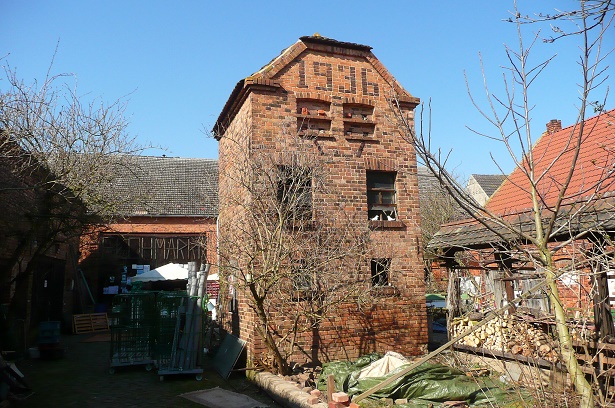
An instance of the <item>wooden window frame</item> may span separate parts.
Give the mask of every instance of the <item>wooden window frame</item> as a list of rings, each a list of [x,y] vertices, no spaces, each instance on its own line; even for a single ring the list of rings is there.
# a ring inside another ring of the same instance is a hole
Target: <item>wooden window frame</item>
[[[378,171],[366,170],[366,192],[368,204],[368,218],[372,221],[395,221],[398,219],[397,210],[397,198],[396,183],[397,173],[392,171]],[[388,176],[391,177],[392,180],[389,186],[381,187],[372,186],[377,183],[384,184],[383,179]],[[384,193],[392,193],[392,203],[383,203]],[[376,200],[371,200],[375,193]]]

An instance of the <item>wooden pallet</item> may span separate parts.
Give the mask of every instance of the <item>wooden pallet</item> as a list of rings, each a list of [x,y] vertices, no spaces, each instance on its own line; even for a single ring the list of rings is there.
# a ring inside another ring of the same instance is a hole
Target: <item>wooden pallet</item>
[[[93,332],[105,331],[109,329],[109,325],[108,320],[106,313],[93,313],[91,314],[77,314],[73,315],[73,332],[77,334]]]

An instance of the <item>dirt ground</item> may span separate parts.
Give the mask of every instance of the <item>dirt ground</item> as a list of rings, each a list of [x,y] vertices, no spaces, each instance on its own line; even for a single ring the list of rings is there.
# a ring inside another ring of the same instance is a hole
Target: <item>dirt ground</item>
[[[203,406],[179,396],[180,394],[198,390],[219,387],[247,395],[272,407],[282,407],[246,379],[244,373],[232,373],[229,380],[225,380],[204,361],[204,371],[202,381],[197,381],[194,375],[167,375],[162,382],[155,368],[148,372],[143,365],[135,366],[117,367],[114,374],[109,374],[109,341],[88,341],[96,334],[63,335],[61,345],[65,348],[64,357],[50,360],[24,358],[16,361],[16,366],[25,376],[33,391],[32,395],[21,401],[11,401],[9,407],[114,407],[155,407],[194,408]]]

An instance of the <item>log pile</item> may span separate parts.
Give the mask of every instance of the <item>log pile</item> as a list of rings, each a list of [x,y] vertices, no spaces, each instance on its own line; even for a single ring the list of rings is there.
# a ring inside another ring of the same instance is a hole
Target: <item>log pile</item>
[[[558,361],[557,343],[552,337],[540,329],[529,323],[516,319],[512,316],[497,317],[459,341],[463,345],[519,355],[530,358],[538,358],[554,362]],[[454,319],[450,333],[453,337],[463,333],[471,327],[477,325],[479,321],[472,320],[468,317]]]

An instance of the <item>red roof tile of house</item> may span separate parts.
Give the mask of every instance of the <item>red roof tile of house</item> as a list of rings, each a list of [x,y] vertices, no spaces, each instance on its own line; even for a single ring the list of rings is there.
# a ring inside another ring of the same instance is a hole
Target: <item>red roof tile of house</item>
[[[615,109],[586,120],[581,141],[581,147],[570,184],[566,191],[564,204],[586,199],[597,193],[607,197],[615,194],[615,178],[613,173],[615,169]],[[548,131],[543,134],[532,149],[533,161],[535,165],[534,176],[537,181],[537,188],[543,206],[550,206],[555,203],[570,170],[578,140],[579,123],[559,130],[552,120],[547,126]],[[529,210],[532,206],[531,196],[528,189],[529,181],[527,174],[527,161],[523,167],[517,167],[509,176],[486,204],[486,209],[496,214],[503,215],[523,212]]]

